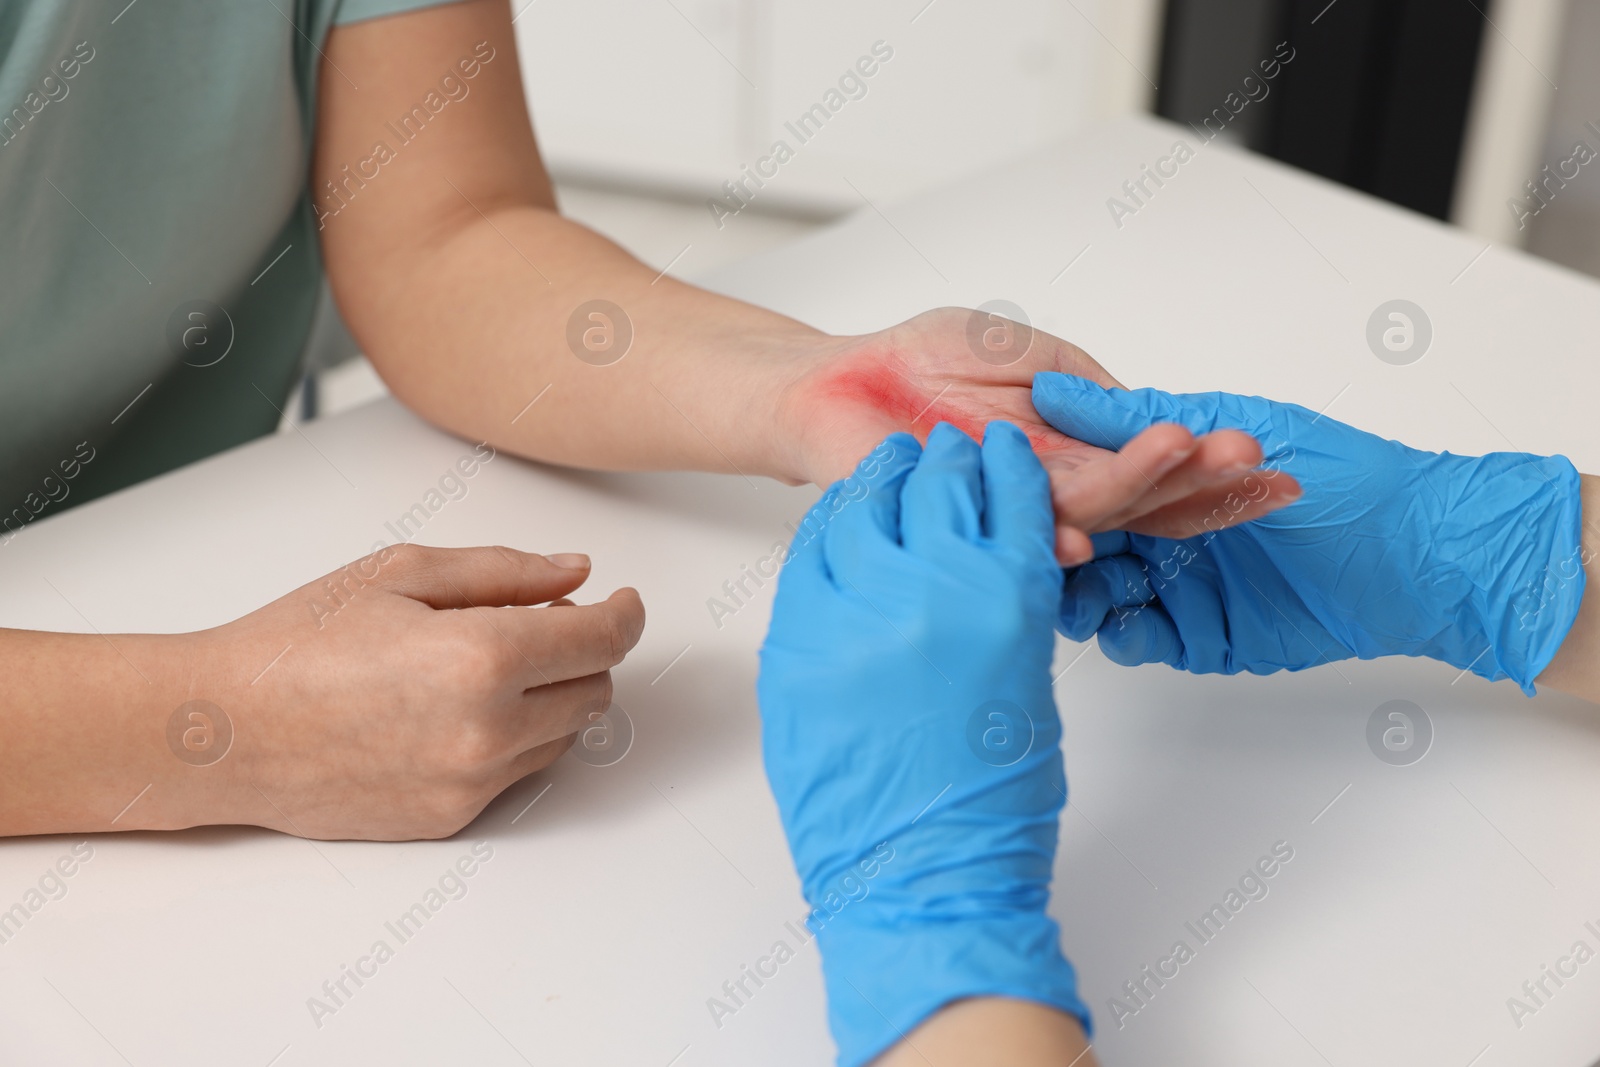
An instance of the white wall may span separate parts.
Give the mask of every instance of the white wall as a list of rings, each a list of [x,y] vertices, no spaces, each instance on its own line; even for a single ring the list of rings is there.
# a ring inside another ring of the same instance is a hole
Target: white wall
[[[862,204],[852,185],[875,202],[941,182],[1060,138],[1090,119],[1147,107],[1154,79],[1160,0],[842,0],[533,0],[515,20],[524,73],[545,157],[558,178],[619,183],[703,201],[783,139],[796,153],[751,201],[758,208],[827,215]],[[819,101],[878,40],[894,51],[867,82],[866,96],[847,101],[813,140],[802,144],[783,124]]]

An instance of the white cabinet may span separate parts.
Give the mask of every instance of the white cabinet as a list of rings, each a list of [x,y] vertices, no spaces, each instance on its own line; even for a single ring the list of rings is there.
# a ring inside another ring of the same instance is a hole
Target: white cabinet
[[[877,203],[1053,141],[1090,119],[1145,106],[1154,76],[1157,0],[768,0],[536,0],[517,18],[518,41],[538,132],[551,169],[565,179],[610,182],[737,206],[723,183],[738,182],[733,194],[767,208],[823,214],[861,205],[853,186]]]

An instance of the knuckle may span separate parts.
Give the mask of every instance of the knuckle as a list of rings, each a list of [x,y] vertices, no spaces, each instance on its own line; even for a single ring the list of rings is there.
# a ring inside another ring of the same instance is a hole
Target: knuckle
[[[469,655],[470,664],[480,685],[486,682],[496,684],[516,669],[517,665],[525,663],[523,654],[509,636],[490,630],[486,635],[474,643],[473,651]]]
[[[475,612],[465,612],[459,620],[458,632],[449,639],[445,650],[445,678],[451,686],[469,692],[479,692],[496,687],[522,658],[522,653],[509,639],[480,619],[474,618]]]
[[[359,585],[378,580],[391,557],[387,553],[388,549],[380,549],[356,559],[330,576],[331,581],[341,585],[347,582],[353,582]]]
[[[1056,342],[1059,347],[1056,357],[1057,364],[1075,367],[1094,363],[1092,357],[1081,347],[1064,339],[1057,338]]]
[[[388,567],[398,576],[410,575],[426,568],[430,550],[423,546],[407,542],[402,542],[381,551],[388,553]]]
[[[470,721],[455,730],[447,750],[450,769],[458,773],[472,773],[480,770],[495,761],[501,754],[503,739],[483,721]]]

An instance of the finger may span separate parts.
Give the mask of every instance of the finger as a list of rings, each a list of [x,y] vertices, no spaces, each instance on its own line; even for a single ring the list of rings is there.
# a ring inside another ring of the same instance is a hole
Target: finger
[[[1057,557],[1064,568],[1072,568],[1103,557],[1130,552],[1130,543],[1126,532],[1114,530],[1091,534],[1073,527],[1057,526]]]
[[[563,597],[550,602],[546,607],[565,607],[576,606],[574,601],[567,597]]]
[[[1134,519],[1166,506],[1221,487],[1235,484],[1262,461],[1262,449],[1254,438],[1240,431],[1224,430],[1214,432],[1196,440],[1195,449],[1186,459],[1160,478],[1141,495],[1124,502],[1123,506],[1109,514],[1101,515],[1090,524],[1091,529],[1125,529]]]
[[[1058,526],[1056,530],[1055,549],[1056,559],[1064,569],[1078,566],[1091,560],[1095,556],[1091,535],[1077,527],[1067,526]]]
[[[1099,456],[1080,466],[1068,469],[1057,468],[1052,471],[1052,499],[1059,522],[1093,532],[1107,527],[1103,519],[1124,510],[1156,488],[1160,480],[1190,457],[1197,445],[1193,437],[1184,427],[1165,424],[1151,427],[1136,436],[1119,452]]]
[[[1118,402],[1104,386],[1077,376],[1053,373],[1042,373],[1035,376],[1032,386],[1032,401],[1038,413],[1057,430],[1072,438],[1110,450],[1119,450],[1144,429],[1156,422],[1178,422],[1176,418],[1149,417]]]
[[[1091,538],[1092,548],[1092,558],[1100,558],[1113,555],[1128,553],[1132,551],[1131,540],[1126,532],[1118,531],[1105,531],[1094,534]]]
[[[902,496],[905,481],[923,453],[922,446],[908,434],[898,433],[888,437],[876,452],[877,463],[858,465],[857,472],[836,485],[839,493],[826,521],[822,554],[830,577],[840,586],[859,580],[863,567],[871,567],[886,547],[900,545]]]
[[[515,608],[484,609],[481,613],[505,643],[511,675],[526,689],[595,674],[616,666],[637,645],[645,624],[645,611],[637,591],[623,587],[598,604],[569,606],[556,611]]]
[[[531,774],[547,767],[572,748],[580,735],[575,732],[519,753],[511,762],[502,791]]]
[[[503,725],[507,731],[508,751],[518,754],[597,726],[611,705],[614,684],[608,671],[568,680],[531,690],[517,703]]]
[[[986,506],[983,516],[983,533],[993,540],[1028,554],[1052,554],[1056,535],[1049,477],[1035,455],[1025,434],[1013,424],[999,421],[988,423],[981,452],[981,467]]]
[[[368,559],[379,560],[380,571],[392,591],[440,609],[540,604],[569,593],[580,587],[590,574],[590,561],[587,555],[566,553],[548,556],[497,546],[451,549],[405,544],[382,550]],[[381,560],[385,553],[391,554],[386,562]]]
[[[793,526],[795,533],[783,558],[775,607],[776,613],[804,587],[826,589],[830,580],[828,567],[824,557],[823,535],[841,502],[841,481],[831,484]]]
[[[896,433],[887,438],[878,448],[858,465],[855,471],[840,487],[846,503],[865,505],[855,509],[852,523],[859,531],[896,544],[900,541],[900,503],[901,489],[906,475],[916,466],[923,451],[922,447],[910,433]]]
[[[1127,390],[1109,389],[1089,380],[1071,375],[1042,373],[1034,377],[1032,397],[1035,408],[1051,425],[1067,436],[1107,449],[1119,449],[1152,423],[1175,422],[1199,436],[1216,428],[1222,394],[1175,395],[1152,389]]]
[[[981,516],[984,505],[980,446],[952,424],[941,423],[931,432],[918,465],[907,474],[901,497],[901,542],[911,551],[921,553],[949,543],[952,536],[967,542],[976,541],[982,532]]]
[[[1300,499],[1303,489],[1293,477],[1282,471],[1273,472],[1270,476],[1260,471],[1252,471],[1226,484],[1204,491],[1131,520],[1126,527],[1134,532],[1153,536],[1180,539],[1201,535],[1249,522],[1285,507]]]
[[[1098,631],[1098,643],[1103,653],[1113,662],[1126,666],[1158,662],[1182,669],[1184,662],[1183,644],[1173,620],[1161,606],[1154,604],[1116,612]]]
[[[1059,619],[1059,629],[1063,635],[1074,641],[1085,641],[1102,628],[1113,611],[1150,604],[1156,600],[1156,593],[1142,560],[1136,556],[1125,554],[1097,559],[1070,572],[1064,584]]]

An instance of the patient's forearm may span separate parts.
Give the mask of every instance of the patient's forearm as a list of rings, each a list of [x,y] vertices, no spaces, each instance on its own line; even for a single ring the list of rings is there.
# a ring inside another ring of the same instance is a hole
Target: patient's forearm
[[[1582,565],[1586,578],[1585,593],[1575,622],[1553,661],[1537,679],[1538,684],[1600,703],[1600,558],[1600,486],[1600,478],[1590,475],[1582,475],[1583,548]],[[1558,574],[1553,580],[1562,580]]]
[[[191,811],[207,809],[216,775],[206,776],[173,755],[165,739],[170,715],[186,700],[191,635],[75,634],[0,629],[0,666],[7,680],[6,696],[0,699],[0,837],[32,834],[93,832],[195,825]]]
[[[875,1067],[1096,1067],[1096,1060],[1076,1018],[1039,1003],[996,997],[982,997],[953,1002],[932,1015],[876,1061]]]

